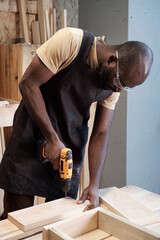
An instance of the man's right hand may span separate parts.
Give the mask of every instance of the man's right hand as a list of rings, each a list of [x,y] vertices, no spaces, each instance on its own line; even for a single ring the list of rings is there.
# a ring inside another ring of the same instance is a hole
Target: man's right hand
[[[59,140],[52,142],[48,141],[45,145],[45,153],[47,160],[48,158],[51,163],[52,163],[53,167],[54,170],[58,170],[59,168],[59,162],[61,149],[65,148],[64,144]]]

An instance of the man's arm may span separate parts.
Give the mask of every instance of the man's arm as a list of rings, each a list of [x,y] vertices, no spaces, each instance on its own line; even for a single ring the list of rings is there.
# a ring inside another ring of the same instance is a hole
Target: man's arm
[[[97,104],[97,106],[94,124],[91,137],[90,139],[88,152],[89,160],[89,165],[90,181],[89,186],[85,189],[84,189],[81,197],[78,203],[83,203],[86,199],[90,200],[90,204],[84,209],[84,211],[92,209],[98,206],[99,206],[99,202],[98,191],[100,181],[105,160],[107,151],[107,147],[108,143],[110,126],[113,118],[114,112],[114,111]]]
[[[48,159],[52,162],[53,166],[54,169],[58,169],[58,161],[60,153],[60,149],[64,147],[63,143],[60,141],[58,136],[53,128],[46,110],[45,104],[40,90],[40,86],[46,82],[54,75],[41,61],[38,57],[37,54],[33,59],[31,63],[24,74],[20,83],[19,86],[25,104],[30,115],[32,119],[35,123],[40,129],[47,142],[46,146],[45,147],[45,153]]]

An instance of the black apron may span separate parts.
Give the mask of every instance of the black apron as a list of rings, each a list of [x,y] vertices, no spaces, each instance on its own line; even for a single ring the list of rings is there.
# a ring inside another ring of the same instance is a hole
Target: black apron
[[[82,42],[78,55],[71,64],[54,76],[46,83],[41,86],[41,92],[43,96],[48,114],[54,129],[65,146],[72,149],[73,155],[73,172],[71,188],[68,194],[71,198],[76,198],[77,195],[85,147],[88,136],[88,129],[87,124],[89,117],[89,110],[92,103],[110,96],[112,92],[101,88],[98,73],[89,66],[86,62],[95,37],[91,33],[84,31]],[[13,127],[13,131],[8,144],[0,166],[0,187],[8,191],[20,194],[37,195],[52,199],[56,199],[65,196],[60,187],[59,181],[60,183],[59,171],[53,170],[51,163],[42,164],[37,157],[37,144],[39,139],[43,138],[39,129],[31,119],[25,106],[23,100],[22,100],[15,114]]]

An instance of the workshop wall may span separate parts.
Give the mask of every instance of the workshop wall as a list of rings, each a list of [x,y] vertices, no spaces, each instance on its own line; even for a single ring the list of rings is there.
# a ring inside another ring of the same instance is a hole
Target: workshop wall
[[[106,42],[110,44],[117,44],[122,42],[127,41],[128,29],[128,0],[111,0],[113,1],[105,0],[98,1],[96,0],[88,0],[87,2],[84,0],[79,0],[79,25],[80,27],[92,32],[97,36],[106,35]],[[107,157],[105,164],[101,181],[100,187],[106,187],[115,186],[120,187],[126,185],[126,130],[127,118],[126,114],[127,102],[127,96],[126,92],[123,92],[117,105],[113,122],[111,127],[109,143]]]
[[[149,45],[153,52],[154,58],[152,69],[148,78],[144,84],[137,88],[135,88],[133,92],[128,92],[127,109],[127,184],[134,184],[160,194],[160,175],[159,171],[160,167],[160,105],[159,107],[160,99],[160,59],[159,61],[160,51],[159,41],[160,37],[160,0],[147,0],[141,1],[137,0],[133,0],[129,2],[128,40],[133,40],[137,39],[144,42]]]
[[[154,61],[151,73],[146,82],[141,86],[136,88],[131,92],[123,92],[116,107],[114,120],[111,128],[108,153],[104,169],[100,186],[103,187],[115,186],[119,187],[130,184],[136,185],[160,194],[160,179],[159,175],[160,163],[159,159],[160,153],[160,118],[159,103],[160,95],[159,91],[160,87],[160,75],[159,71],[160,67],[160,63],[159,59],[160,53],[159,46],[160,24],[160,0],[142,0],[111,0],[87,0],[79,0],[79,7],[80,11],[79,18],[79,26],[92,32],[96,35],[106,35],[106,41],[110,44],[115,44],[124,42],[130,40],[139,40],[148,44],[153,51],[154,57]]]

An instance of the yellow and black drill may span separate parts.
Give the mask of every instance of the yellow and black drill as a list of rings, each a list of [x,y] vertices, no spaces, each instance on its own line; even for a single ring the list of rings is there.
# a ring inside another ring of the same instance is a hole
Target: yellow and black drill
[[[64,193],[65,191],[65,196],[67,196],[67,194],[69,191],[71,187],[72,170],[73,168],[72,154],[72,150],[68,148],[63,148],[60,153],[59,168],[60,177],[61,183],[61,188]],[[45,163],[50,161],[45,157],[45,147],[46,141],[42,139],[43,140],[39,140],[39,158],[41,163]]]

